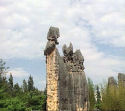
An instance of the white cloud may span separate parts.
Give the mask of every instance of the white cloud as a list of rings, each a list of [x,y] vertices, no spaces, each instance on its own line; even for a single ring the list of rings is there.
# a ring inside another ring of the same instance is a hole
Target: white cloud
[[[14,76],[12,77],[20,78],[24,78],[29,76],[30,74],[21,68],[13,68],[15,69],[10,69],[8,73],[8,75],[11,74]]]
[[[3,0],[0,3],[2,4],[0,7],[0,14],[1,18],[0,19],[1,23],[0,30],[0,36],[1,36],[0,40],[1,44],[0,51],[0,55],[3,57],[11,57],[9,58],[16,57],[24,57],[28,58],[39,57],[41,56],[41,52],[40,50],[44,47],[45,47],[46,38],[46,34],[49,26],[52,25],[60,27],[61,33],[62,36],[66,36],[67,32],[74,29],[74,28],[78,28],[77,33],[83,33],[80,31],[88,29],[89,31],[89,25],[92,29],[90,30],[94,33],[94,37],[93,39],[97,40],[101,43],[110,44],[117,47],[125,47],[125,40],[124,38],[125,34],[124,30],[125,24],[124,5],[122,4],[125,4],[124,0],[116,1],[110,0],[100,0],[102,1],[97,0],[93,1],[89,0],[70,0],[72,1],[62,0],[59,1],[55,0],[48,0],[44,1],[38,0],[35,1],[31,0],[22,0],[21,2],[17,0],[14,1],[10,0],[3,1]],[[69,37],[72,38],[72,34],[69,34]],[[11,2],[11,4],[7,3]],[[89,40],[91,37],[90,35]],[[55,6],[56,3],[56,8]]]
[[[46,42],[46,34],[50,25],[56,26],[60,28],[61,37],[59,38],[60,44],[59,49],[61,50],[62,44],[72,42],[74,46],[74,49],[81,49],[82,52],[85,58],[86,71],[89,76],[98,77],[102,78],[111,74],[112,75],[117,73],[121,67],[125,65],[122,61],[120,56],[116,57],[113,55],[107,55],[103,50],[99,51],[97,46],[93,43],[93,39],[94,40],[101,44],[105,44],[110,45],[114,47],[120,47],[125,48],[125,30],[124,32],[125,26],[125,1],[123,0],[113,1],[115,0],[55,0],[45,0],[47,1],[39,0],[20,0],[22,1],[17,0],[13,1],[14,0],[1,0],[0,3],[0,44],[0,56],[4,58],[27,58],[25,59],[39,58],[43,56],[43,50],[45,46]]]

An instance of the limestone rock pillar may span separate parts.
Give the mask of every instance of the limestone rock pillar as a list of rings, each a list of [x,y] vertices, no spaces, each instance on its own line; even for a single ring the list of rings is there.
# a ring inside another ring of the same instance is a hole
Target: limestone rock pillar
[[[57,62],[56,60],[58,56],[56,56],[56,49],[55,49],[50,53],[52,54],[47,55],[46,58],[46,64],[47,78],[47,111],[59,111],[59,106],[58,91],[58,68],[59,70],[58,66],[59,67]]]
[[[47,111],[88,111],[88,87],[86,78],[84,70],[85,68],[83,62],[84,64],[84,58],[80,50],[73,51],[73,46],[70,42],[69,48],[65,45],[64,44],[63,51],[64,56],[60,56],[60,55],[57,48],[56,50],[56,45],[58,45],[59,44],[57,40],[57,37],[58,39],[60,35],[59,33],[59,29],[55,27],[50,27],[47,37],[48,41],[46,45],[46,47],[44,51],[44,55],[46,56],[46,72],[47,72],[46,76],[47,85],[46,83],[47,91],[47,105],[46,107]]]

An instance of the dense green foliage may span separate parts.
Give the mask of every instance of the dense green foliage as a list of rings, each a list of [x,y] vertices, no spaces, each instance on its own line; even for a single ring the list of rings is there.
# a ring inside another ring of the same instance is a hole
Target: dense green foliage
[[[101,107],[103,111],[107,110],[111,111],[109,110],[114,111],[124,111],[125,109],[125,85],[122,84],[124,83],[120,83],[116,86],[108,86],[108,84],[105,85],[105,87],[103,87],[102,92],[102,103]]]
[[[96,86],[94,86],[92,81],[89,78],[88,81],[89,95],[90,111],[94,111],[92,110],[97,109],[100,111],[125,111],[125,82],[118,82],[118,84],[116,85],[108,85],[108,83],[103,83],[105,84],[101,86],[101,90],[98,85]]]
[[[88,85],[89,93],[89,97],[90,109],[89,107],[90,111],[93,111],[95,107],[95,101],[96,103],[95,98],[94,89],[94,85],[91,79],[89,77],[88,80]]]
[[[28,82],[25,80],[23,80],[22,86],[18,86],[20,85],[18,83],[14,84],[13,81],[13,77],[11,73],[10,76],[7,80],[6,76],[8,67],[7,69],[6,64],[1,58],[0,61],[0,111],[23,111],[40,110],[45,111],[46,105],[46,92],[44,91],[40,91],[36,88],[34,86],[33,77],[31,76],[29,77]]]

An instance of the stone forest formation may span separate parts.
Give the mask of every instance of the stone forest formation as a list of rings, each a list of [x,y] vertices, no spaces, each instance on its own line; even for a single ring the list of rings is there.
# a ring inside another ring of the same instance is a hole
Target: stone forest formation
[[[76,50],[74,53],[73,46],[70,42],[70,44],[68,48],[65,44],[62,49],[63,53],[63,57],[62,55],[61,57],[56,46],[57,45],[59,44],[57,39],[60,37],[59,28],[54,27],[50,27],[47,36],[48,41],[46,47],[44,51],[44,55],[46,56],[46,68],[47,76],[46,74],[47,84],[47,107],[46,105],[47,111],[87,111],[88,109],[88,87],[86,78],[84,70],[84,64],[83,66],[84,60],[84,58],[80,50]]]

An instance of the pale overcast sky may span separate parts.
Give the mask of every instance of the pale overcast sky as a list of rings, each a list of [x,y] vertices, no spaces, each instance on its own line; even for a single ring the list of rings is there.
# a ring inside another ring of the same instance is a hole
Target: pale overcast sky
[[[30,74],[34,77],[35,86],[36,86],[40,89],[44,89],[46,82],[46,73],[45,58],[43,52],[47,40],[46,38],[48,30],[50,26],[54,26],[59,27],[61,36],[59,39],[59,51],[62,55],[61,48],[65,42],[68,46],[70,42],[72,42],[75,50],[80,49],[85,59],[84,63],[86,76],[91,78],[95,83],[99,83],[111,76],[117,77],[117,73],[121,72],[125,73],[125,0],[0,0],[0,58],[3,58],[7,63],[14,77],[14,81],[21,83],[24,78],[27,79]]]

